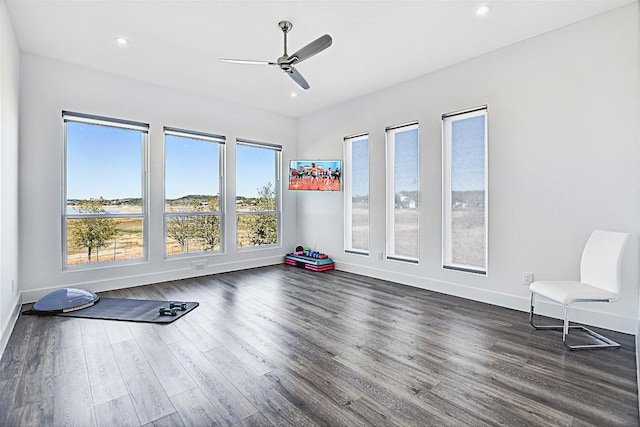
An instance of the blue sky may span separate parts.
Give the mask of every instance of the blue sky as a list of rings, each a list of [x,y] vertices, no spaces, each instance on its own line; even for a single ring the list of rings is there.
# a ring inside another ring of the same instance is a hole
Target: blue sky
[[[67,199],[85,199],[102,197],[106,199],[131,198],[139,198],[142,194],[142,140],[140,132],[112,127],[72,122],[67,123]],[[172,199],[191,194],[215,195],[219,194],[219,174],[218,143],[167,135],[165,148],[166,198]],[[275,185],[275,150],[237,145],[237,195],[248,197],[257,197],[257,189],[269,182]]]
[[[141,135],[137,131],[72,122],[67,122],[67,199],[103,198],[108,199],[142,197],[141,169],[142,165],[142,146]],[[219,174],[218,147],[216,143],[172,136],[167,136],[166,141],[166,197],[171,199],[190,194],[218,194],[218,178]],[[483,115],[456,121],[452,124],[452,191],[484,190],[485,182],[485,149],[484,145],[485,121]],[[236,149],[236,195],[247,197],[257,197],[257,189],[270,182],[275,186],[275,150],[238,145]],[[417,190],[418,162],[418,129],[395,133],[396,156],[395,163],[396,192]],[[354,170],[352,177],[354,195],[367,194],[369,189],[368,141],[353,143],[353,156]]]
[[[142,161],[142,142],[140,132],[110,127],[71,122],[67,122],[67,199],[85,199],[102,197],[106,199],[125,198],[139,198],[142,194],[142,179],[141,175]]]
[[[353,142],[351,146],[352,148],[352,171],[351,175],[352,187],[352,196],[369,196],[369,139],[364,140],[357,140]]]
[[[165,140],[165,198],[174,199],[187,195],[219,195],[219,144],[214,142],[173,136],[167,136]]]
[[[418,129],[412,129],[395,133],[395,160],[394,165],[395,193],[406,191],[416,191],[419,187],[419,136]]]
[[[485,116],[478,116],[452,122],[452,191],[484,190],[485,186]]]
[[[236,195],[246,197],[258,197],[257,189],[261,188],[269,182],[272,184],[272,188],[275,188],[276,166],[275,158],[276,151],[269,149],[243,145],[237,145],[236,150]]]

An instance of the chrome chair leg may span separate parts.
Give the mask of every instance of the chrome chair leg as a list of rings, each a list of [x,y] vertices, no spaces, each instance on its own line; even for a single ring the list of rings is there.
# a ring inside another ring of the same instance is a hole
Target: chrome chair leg
[[[539,325],[534,323],[534,315],[535,295],[532,291],[531,296],[529,324],[536,330],[562,330],[563,332],[562,340],[565,347],[571,350],[604,349],[616,349],[621,347],[620,344],[591,330],[581,325],[570,325],[569,316],[569,305],[564,306],[564,320],[562,325]],[[568,344],[567,339],[570,329],[579,329],[598,340],[602,343],[599,344],[573,345]]]

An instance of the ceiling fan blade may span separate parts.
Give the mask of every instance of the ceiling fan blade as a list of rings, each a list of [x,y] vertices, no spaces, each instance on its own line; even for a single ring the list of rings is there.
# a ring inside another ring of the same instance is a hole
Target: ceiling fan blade
[[[310,86],[306,80],[304,78],[295,68],[291,67],[290,71],[286,73],[290,75],[290,76],[301,88],[305,89],[305,90],[310,88]]]
[[[293,64],[301,62],[324,50],[329,47],[332,43],[332,39],[330,35],[326,34],[313,41],[300,49],[294,53],[290,55],[289,63]]]
[[[250,65],[277,65],[277,63],[272,62],[268,61],[250,60],[237,59],[233,59],[219,58],[219,61],[229,63],[247,64]]]

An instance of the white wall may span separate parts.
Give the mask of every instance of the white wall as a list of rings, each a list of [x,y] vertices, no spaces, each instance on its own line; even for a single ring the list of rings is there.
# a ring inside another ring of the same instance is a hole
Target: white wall
[[[507,47],[371,95],[301,118],[298,128],[298,155],[303,158],[343,158],[343,136],[370,131],[370,228],[370,257],[344,254],[343,193],[300,193],[298,200],[299,245],[317,244],[318,249],[333,256],[338,268],[517,309],[528,310],[528,288],[522,284],[522,272],[531,271],[537,280],[558,278],[579,279],[579,260],[584,243],[594,228],[623,231],[632,235],[623,263],[623,289],[620,301],[612,304],[589,305],[574,314],[576,320],[635,334],[638,302],[639,159],[638,114],[638,4],[634,4]],[[441,114],[484,104],[488,104],[489,158],[489,271],[487,277],[441,269],[441,172]],[[385,251],[385,184],[384,127],[413,120],[420,120],[421,174],[420,265],[377,260],[377,251]],[[540,308],[546,313],[561,315],[557,308],[546,305]]]
[[[639,299],[638,306],[637,316],[636,335],[636,370],[638,390],[640,390],[640,299]],[[636,37],[638,41],[638,50],[637,54],[640,59],[640,13],[636,14],[636,19],[638,23]],[[640,95],[638,98],[638,120],[639,136],[640,134]],[[638,73],[638,83],[640,88],[640,73]],[[638,402],[640,413],[640,399]],[[638,219],[640,222],[640,215]],[[639,145],[640,143],[640,137],[639,139]],[[639,298],[640,298],[640,291],[639,293]],[[640,183],[639,188],[640,190]]]
[[[20,142],[20,272],[23,301],[33,301],[55,288],[74,286],[97,291],[194,276],[190,259],[164,259],[163,226],[163,187],[164,151],[162,127],[167,126],[225,135],[227,139],[227,189],[226,254],[195,257],[208,260],[208,267],[198,274],[206,274],[281,262],[282,256],[296,242],[296,195],[283,191],[283,245],[279,248],[235,251],[235,137],[283,144],[283,162],[295,156],[296,120],[287,117],[212,99],[169,89],[24,53],[22,59]],[[62,110],[133,120],[150,124],[150,247],[149,262],[132,265],[100,268],[80,271],[63,271],[61,229],[63,139]]]
[[[18,314],[18,221],[18,124],[19,102],[19,66],[20,62],[19,51],[7,10],[5,2],[0,0],[0,237],[0,353],[1,355]]]

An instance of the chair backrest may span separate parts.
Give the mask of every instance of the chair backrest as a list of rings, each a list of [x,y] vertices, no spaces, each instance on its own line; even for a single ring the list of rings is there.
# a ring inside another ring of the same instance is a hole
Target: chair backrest
[[[581,259],[580,282],[609,291],[619,296],[621,284],[620,274],[622,258],[629,234],[625,233],[597,230],[594,230],[586,244]]]

